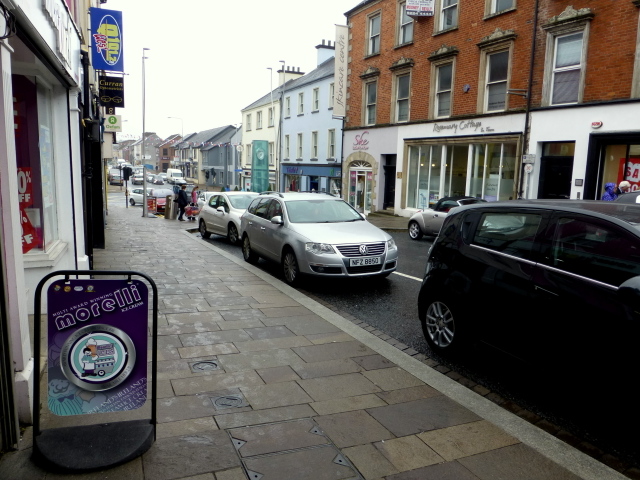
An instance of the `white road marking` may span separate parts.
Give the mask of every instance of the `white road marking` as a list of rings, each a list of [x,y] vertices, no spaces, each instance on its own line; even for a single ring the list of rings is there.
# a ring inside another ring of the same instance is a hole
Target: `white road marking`
[[[397,272],[392,272],[397,275],[398,275],[411,279],[421,282],[422,282],[422,279],[416,277],[401,273],[396,271]]]

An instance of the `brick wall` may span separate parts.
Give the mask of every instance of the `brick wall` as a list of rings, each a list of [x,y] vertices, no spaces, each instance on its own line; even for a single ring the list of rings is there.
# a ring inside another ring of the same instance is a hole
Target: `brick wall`
[[[347,128],[360,126],[362,122],[363,81],[359,76],[371,67],[379,69],[376,125],[391,123],[393,82],[394,74],[389,68],[402,57],[413,59],[414,65],[411,71],[410,121],[429,120],[429,96],[431,81],[431,61],[427,58],[443,45],[456,47],[455,72],[452,89],[452,118],[473,116],[480,113],[477,107],[481,56],[478,43],[497,29],[515,31],[516,37],[513,43],[509,89],[526,89],[529,75],[534,9],[534,0],[517,0],[516,9],[502,14],[485,17],[484,0],[459,0],[459,24],[456,30],[434,34],[434,17],[418,17],[414,23],[414,43],[398,47],[396,42],[398,7],[397,0],[379,0],[354,10],[349,17],[350,33]],[[541,105],[547,33],[542,28],[550,18],[563,12],[568,5],[573,5],[575,9],[590,8],[595,15],[591,22],[585,80],[584,103],[630,98],[638,25],[638,8],[629,0],[584,0],[580,2],[570,1],[540,0],[536,52],[532,91],[532,107]],[[366,57],[368,17],[376,12],[381,12],[381,46],[379,55]],[[525,109],[526,101],[522,96],[508,95],[508,111],[516,111]],[[462,92],[465,83],[471,87],[467,93]]]

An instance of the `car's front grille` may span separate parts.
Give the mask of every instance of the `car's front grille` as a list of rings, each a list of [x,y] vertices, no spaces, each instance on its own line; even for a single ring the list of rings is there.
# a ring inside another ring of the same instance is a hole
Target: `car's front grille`
[[[361,244],[341,245],[337,246],[338,251],[345,257],[361,257],[381,255],[385,253],[385,242],[370,244]],[[366,247],[366,253],[362,253],[360,249],[361,245]]]

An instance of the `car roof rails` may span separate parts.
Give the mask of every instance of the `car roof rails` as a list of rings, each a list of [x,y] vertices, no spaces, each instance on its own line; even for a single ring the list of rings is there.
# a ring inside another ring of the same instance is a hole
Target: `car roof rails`
[[[284,195],[283,197],[282,193],[275,191],[263,191],[265,192],[260,192],[260,195],[263,195],[276,194],[282,198],[284,198]]]

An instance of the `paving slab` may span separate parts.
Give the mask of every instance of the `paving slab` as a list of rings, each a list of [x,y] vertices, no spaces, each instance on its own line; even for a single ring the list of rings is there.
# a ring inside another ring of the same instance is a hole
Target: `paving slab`
[[[242,412],[238,413],[234,412],[218,412],[222,414],[214,416],[220,428],[224,429],[283,421],[314,416],[316,412],[307,404],[298,404],[289,406],[253,411]]]
[[[354,356],[353,361],[359,364],[363,369],[368,370],[384,369],[396,366],[395,364],[381,355],[376,354],[374,355],[355,357]]]
[[[399,437],[476,421],[481,420],[477,415],[445,396],[438,396],[429,398],[377,408],[367,409],[368,413],[395,435]]]
[[[430,448],[416,436],[412,435],[380,442],[377,442],[373,445],[400,471],[407,471],[443,462],[443,458]]]
[[[346,342],[308,346],[304,347],[293,348],[293,351],[301,357],[305,361],[310,363],[343,358],[348,358],[360,356],[371,355],[375,352],[360,342],[354,341],[352,342]]]
[[[205,396],[182,396],[158,399],[157,408],[158,423],[164,423],[196,418],[200,418],[214,415],[216,411],[209,397]]]
[[[349,397],[332,399],[319,402],[314,402],[309,405],[316,411],[318,415],[326,415],[356,410],[360,410],[370,408],[387,405],[386,403],[375,394],[370,394],[366,395],[354,396]]]
[[[328,439],[310,418],[290,421],[228,430],[229,434],[234,442],[241,457],[247,457],[316,446],[330,443]]]
[[[358,474],[334,446],[321,446],[319,447],[269,456],[249,458],[243,460],[250,478],[259,478],[263,480],[300,480],[304,479],[323,480],[352,480],[361,478]]]
[[[208,392],[213,392],[227,388],[256,385],[261,385],[264,383],[255,371],[242,371],[229,373],[171,380],[173,388],[177,395],[190,395]]]
[[[386,477],[386,480],[481,480],[458,462],[447,462],[396,474]]]
[[[314,419],[331,439],[335,445],[341,448],[364,444],[394,438],[394,435],[388,430],[384,426],[363,410],[355,411],[315,417]]]
[[[303,363],[302,359],[289,348],[271,350],[231,354],[220,356],[219,359],[220,363],[225,370],[229,372],[281,366],[295,366]]]
[[[343,449],[343,453],[349,458],[354,465],[367,480],[372,479],[376,479],[388,476],[398,472],[397,468],[377,449],[371,444],[367,444]]]
[[[279,349],[311,345],[311,342],[302,336],[285,336],[287,337],[273,338],[268,338],[259,340],[247,341],[243,342],[237,341],[235,345],[241,353]]]
[[[313,399],[295,382],[284,382],[274,384],[251,386],[242,386],[241,390],[250,403],[253,408],[257,410],[299,404],[310,403]],[[242,385],[249,385],[246,382]]]
[[[226,432],[222,431],[214,431],[214,432],[166,438],[157,440],[148,452],[143,455],[143,462],[145,479],[152,480],[171,480],[235,467],[240,465],[240,460]]]
[[[580,477],[551,461],[528,446],[521,443],[456,460],[482,480],[579,480]]]
[[[400,368],[396,367],[373,370],[364,372],[361,374],[383,390],[387,391],[391,390],[395,390],[424,385],[424,382]]]
[[[209,332],[205,332],[179,335],[179,337],[184,347],[188,347],[214,344],[240,342],[246,342],[251,340],[251,337],[243,330],[219,330],[221,331]]]
[[[348,374],[338,375],[308,379],[304,379],[297,382],[316,402],[320,401],[333,399],[341,397],[347,397],[356,396],[379,392],[381,389],[359,373],[352,373]]]
[[[362,370],[360,366],[351,358],[342,358],[342,359],[322,361],[320,362],[306,363],[294,366],[294,369],[301,378],[308,379],[327,376],[358,372]]]
[[[260,376],[266,384],[273,383],[279,383],[283,382],[299,380],[300,377],[290,366],[286,365],[284,366],[261,369],[257,369],[256,371]]]
[[[218,427],[212,415],[205,417],[183,420],[174,422],[162,423],[158,425],[156,434],[157,438],[163,438],[209,432],[214,430],[218,430]]]
[[[491,423],[484,420],[418,434],[419,438],[447,461],[488,451],[519,443],[519,441]]]

